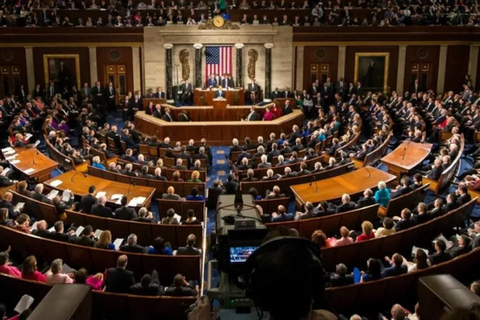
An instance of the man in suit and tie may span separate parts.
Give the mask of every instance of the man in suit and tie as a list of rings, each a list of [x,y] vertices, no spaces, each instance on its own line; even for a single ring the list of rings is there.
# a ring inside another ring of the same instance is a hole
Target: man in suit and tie
[[[47,98],[50,100],[54,97],[57,92],[57,90],[56,89],[53,81],[52,80],[49,84],[47,92]]]
[[[126,196],[123,196],[121,200],[121,207],[116,209],[115,212],[115,218],[122,220],[131,220],[138,217],[134,209],[127,206],[128,200]]]
[[[84,85],[82,89],[80,91],[80,96],[82,101],[86,101],[84,100],[90,101],[91,97],[91,90],[88,85],[88,83],[84,83]]]
[[[112,138],[114,141],[115,147],[116,149],[120,149],[121,148],[121,144],[120,141],[121,141],[120,137],[117,133],[118,128],[116,127],[118,126],[114,125],[109,129],[111,130],[107,132],[106,135],[107,138]]]
[[[162,87],[159,87],[158,86],[157,91],[154,95],[155,98],[164,99],[166,99],[166,95],[164,91],[163,92]]]
[[[128,261],[128,257],[125,255],[120,255],[117,260],[117,267],[108,269],[105,274],[104,279],[106,285],[105,290],[106,292],[123,293],[128,293],[131,286],[135,285],[135,278],[133,272],[126,269]]]
[[[248,115],[245,119],[245,121],[256,121],[260,120],[260,118],[259,114],[255,111],[255,107],[253,106],[251,106],[250,109],[250,111]]]
[[[83,196],[82,197],[80,202],[82,210],[85,213],[90,214],[92,206],[98,203],[98,200],[94,195],[96,188],[93,184],[92,186],[90,186],[88,190],[88,194]]]
[[[339,82],[338,80],[335,84],[335,92],[338,93],[344,100],[347,96],[347,85],[343,78],[339,78]]]
[[[192,100],[193,91],[193,87],[191,83],[189,83],[188,78],[181,86],[181,96],[182,104],[190,104]]]
[[[168,108],[165,108],[165,113],[162,117],[162,120],[169,122],[173,122],[173,119],[170,113],[170,108],[166,107]]]
[[[285,104],[282,111],[282,114],[285,115],[289,114],[293,112],[292,106],[290,104],[290,100],[286,99],[288,100],[285,100]]]
[[[52,204],[52,201],[46,197],[43,193],[44,189],[44,185],[41,183],[40,183],[36,185],[34,191],[32,195],[32,198],[38,201],[47,203]]]
[[[111,112],[115,111],[116,109],[116,90],[114,87],[112,82],[109,82],[108,88],[105,91],[105,96],[107,100],[108,107],[108,111]]]
[[[178,114],[178,121],[183,122],[188,122],[192,120],[188,117],[187,110],[183,110],[182,112]]]
[[[407,273],[407,266],[403,264],[403,258],[400,254],[396,253],[395,253],[391,259],[387,257],[386,256],[386,260],[390,265],[390,267],[386,267],[381,273],[382,278],[393,276],[396,276]]]
[[[225,99],[225,92],[223,90],[222,86],[218,86],[218,90],[215,93],[215,94],[214,98],[216,99],[220,98],[221,99]]]
[[[196,237],[194,234],[190,234],[187,238],[187,245],[184,247],[179,247],[176,253],[176,255],[200,255],[201,253],[200,249],[196,248],[195,245],[196,241]]]
[[[107,218],[113,218],[113,216],[111,208],[105,206],[106,202],[106,196],[102,195],[98,197],[98,203],[92,206],[91,209],[91,214],[97,216]]]
[[[255,79],[251,79],[251,82],[248,84],[247,89],[247,90],[249,94],[250,102],[253,104],[255,104],[257,100],[258,96],[259,87],[258,86],[255,82]]]
[[[157,118],[162,119],[163,113],[162,115],[161,106],[160,104],[156,104],[155,106],[155,110],[152,115]]]
[[[417,93],[424,91],[421,87],[418,79],[415,79],[413,83],[411,83],[409,90],[410,94],[413,93]]]
[[[92,88],[91,93],[93,99],[97,104],[102,105],[104,101],[104,89],[101,85],[100,81],[97,81],[95,87]]]
[[[216,88],[217,88],[218,84],[216,79],[215,74],[211,73],[207,81],[206,88],[211,88],[209,89]]]

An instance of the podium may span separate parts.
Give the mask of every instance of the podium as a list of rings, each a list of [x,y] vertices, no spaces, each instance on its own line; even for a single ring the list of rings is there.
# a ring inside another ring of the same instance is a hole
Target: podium
[[[228,105],[244,105],[245,98],[244,97],[244,89],[240,88],[241,89],[235,89],[223,90],[224,95],[227,102],[223,104],[215,103],[214,99],[217,89],[209,89],[205,90],[196,88],[194,92],[194,106],[200,106],[213,105],[215,109],[217,104],[219,108],[224,108]]]

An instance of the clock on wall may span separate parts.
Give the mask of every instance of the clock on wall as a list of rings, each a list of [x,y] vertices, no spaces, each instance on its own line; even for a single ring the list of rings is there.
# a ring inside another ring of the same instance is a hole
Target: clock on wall
[[[222,28],[225,24],[225,19],[220,15],[216,15],[213,19],[213,23],[216,28]]]

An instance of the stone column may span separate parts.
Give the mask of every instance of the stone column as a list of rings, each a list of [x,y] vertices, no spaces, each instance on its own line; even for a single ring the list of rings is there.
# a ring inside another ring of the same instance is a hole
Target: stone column
[[[168,43],[163,45],[166,50],[166,82],[167,96],[167,100],[172,100],[173,98],[173,86],[172,65],[172,52],[173,44]]]
[[[400,45],[399,48],[399,54],[397,72],[397,84],[395,90],[398,92],[403,92],[404,90],[405,67],[406,63],[406,52],[407,46],[405,45]]]
[[[25,47],[26,61],[26,68],[27,70],[31,70],[33,72],[27,72],[28,90],[30,92],[32,92],[35,88],[35,79],[33,70],[34,70],[33,52],[33,48],[31,46],[27,46]],[[44,85],[47,86],[47,84]],[[32,97],[35,98],[37,97]]]
[[[98,78],[97,61],[96,47],[93,46],[88,46],[89,50],[90,70],[90,85],[96,82],[97,81],[103,81]],[[83,86],[83,84],[80,85]],[[107,85],[109,84],[104,84]]]
[[[237,43],[235,44],[236,52],[236,87],[243,87],[243,72],[242,53],[242,49],[244,48],[244,44],[242,43]]]
[[[140,68],[141,70],[140,61],[140,48],[138,47],[132,47],[132,53],[133,73],[133,83],[134,89],[135,91],[143,89],[142,88],[141,83],[141,79]]]
[[[468,69],[468,73],[470,74],[472,81],[473,85],[477,83],[476,74],[478,72],[476,72],[478,64],[478,60],[479,46],[477,45],[471,45],[470,48],[470,52]]]
[[[295,50],[295,46],[293,51],[295,64],[294,62],[293,67],[295,68],[291,70],[294,70],[293,74],[295,74],[294,85],[292,89],[296,89],[298,88],[300,89],[304,87],[303,81],[304,73],[304,52],[305,46],[303,45],[297,45],[296,48],[296,53]]]
[[[273,43],[267,43],[263,45],[266,49],[265,56],[265,88],[264,97],[267,102],[271,101],[270,97],[271,91],[271,76],[272,72],[271,67],[271,56],[273,45],[274,47]]]
[[[448,45],[441,45],[440,49],[439,62],[438,72],[437,85],[437,94],[444,94],[445,79],[446,65],[447,61]]]
[[[197,88],[202,87],[202,52],[201,50],[203,46],[201,43],[196,43],[192,45],[195,49],[195,79],[194,86]]]
[[[337,79],[344,78],[345,78],[345,71],[346,51],[346,47],[344,44],[343,46],[339,46],[338,61],[337,72]]]

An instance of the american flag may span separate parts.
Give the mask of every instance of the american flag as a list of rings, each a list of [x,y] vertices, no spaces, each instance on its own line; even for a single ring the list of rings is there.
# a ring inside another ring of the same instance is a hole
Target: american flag
[[[206,54],[206,81],[208,81],[209,76],[213,73],[220,77],[225,73],[230,74],[232,73],[232,47],[222,46],[213,46],[209,47],[206,47],[205,56]]]

